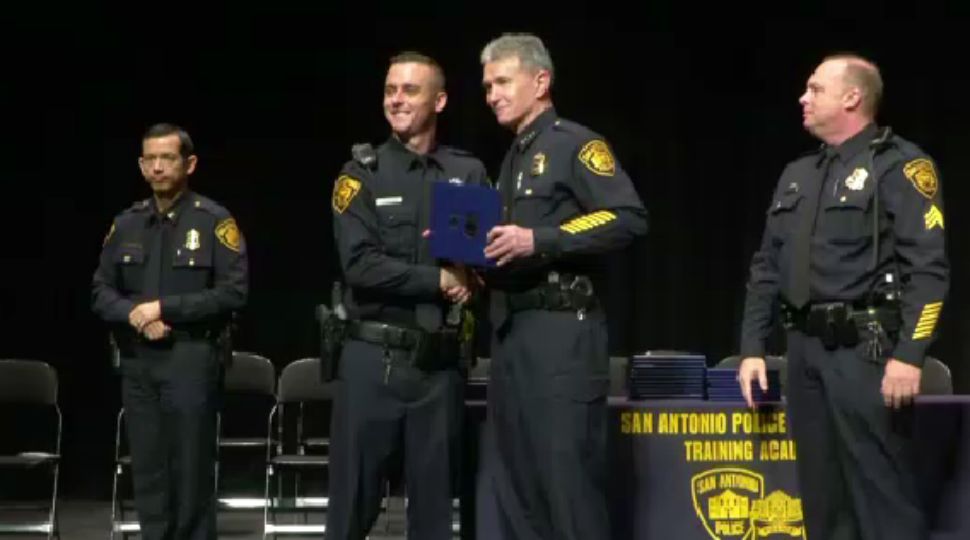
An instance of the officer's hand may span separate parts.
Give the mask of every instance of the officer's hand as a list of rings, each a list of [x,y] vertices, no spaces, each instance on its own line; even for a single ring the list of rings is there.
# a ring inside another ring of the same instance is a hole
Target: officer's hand
[[[143,303],[136,306],[129,314],[129,322],[137,331],[141,332],[145,325],[161,318],[160,305],[160,301],[156,301]]]
[[[885,367],[885,373],[882,381],[881,390],[885,405],[897,409],[910,403],[919,392],[921,375],[921,368],[890,358]]]
[[[742,394],[748,406],[754,408],[755,406],[752,394],[752,383],[756,378],[761,388],[765,393],[768,389],[765,360],[760,357],[746,357],[741,363],[739,368],[738,379],[741,389]]]
[[[144,326],[142,333],[148,340],[155,341],[167,337],[170,332],[171,328],[160,320],[156,320]]]
[[[464,267],[460,266],[458,267],[444,267],[440,269],[440,288],[445,297],[453,302],[464,303],[471,297],[471,291],[468,273]]]
[[[516,258],[527,257],[533,254],[535,249],[534,242],[534,235],[532,230],[513,225],[493,227],[487,234],[487,243],[484,253],[488,259],[498,259],[497,265],[502,266]]]

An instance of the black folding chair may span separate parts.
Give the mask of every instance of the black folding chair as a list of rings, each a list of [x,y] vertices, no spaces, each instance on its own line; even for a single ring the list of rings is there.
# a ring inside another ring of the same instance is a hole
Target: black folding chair
[[[225,369],[223,380],[223,404],[219,417],[219,456],[217,473],[220,487],[223,491],[218,497],[220,508],[231,509],[260,508],[266,501],[256,493],[247,497],[242,493],[227,493],[227,485],[246,472],[229,466],[237,464],[236,459],[250,457],[255,452],[258,457],[257,472],[264,467],[263,458],[268,436],[263,420],[275,404],[276,371],[272,361],[255,353],[235,351],[230,364]]]
[[[303,358],[290,363],[282,370],[277,388],[276,401],[268,416],[265,442],[266,448],[266,468],[264,494],[264,537],[291,534],[303,535],[324,533],[325,523],[306,523],[309,510],[326,510],[329,501],[328,497],[308,497],[301,492],[299,478],[305,472],[320,471],[324,473],[329,465],[329,438],[324,436],[311,436],[305,428],[306,406],[314,404],[327,404],[332,402],[332,387],[320,381],[320,358]],[[282,477],[284,472],[291,472],[296,478],[292,497],[283,497]],[[277,517],[282,512],[291,513],[297,512],[303,515],[302,523],[281,523]],[[296,419],[288,423],[285,415],[296,407]],[[276,487],[276,496],[271,498],[272,485],[275,481]],[[271,439],[275,425],[276,441]]]
[[[47,473],[50,481],[50,499],[42,504],[27,504],[3,505],[0,511],[0,534],[16,534],[47,535],[48,539],[59,536],[57,513],[57,500],[62,428],[62,417],[58,402],[58,377],[54,368],[43,361],[0,359],[0,405],[4,414],[15,415],[10,419],[29,423],[29,429],[16,429],[2,435],[3,446],[0,450],[0,468],[5,472],[22,472],[28,475]],[[47,519],[33,520],[25,518],[3,517],[9,512],[28,512],[41,510]]]

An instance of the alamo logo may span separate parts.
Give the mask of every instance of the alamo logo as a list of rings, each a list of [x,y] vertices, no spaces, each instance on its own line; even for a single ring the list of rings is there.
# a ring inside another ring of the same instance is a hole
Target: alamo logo
[[[713,540],[751,540],[781,537],[786,538],[804,538],[802,519],[801,502],[780,491],[775,491],[765,499],[764,476],[741,468],[717,468],[695,475],[691,481],[691,491],[695,512]]]
[[[787,538],[805,538],[801,501],[791,497],[782,491],[776,490],[764,499],[754,502],[751,513],[753,538],[768,538],[775,534]]]

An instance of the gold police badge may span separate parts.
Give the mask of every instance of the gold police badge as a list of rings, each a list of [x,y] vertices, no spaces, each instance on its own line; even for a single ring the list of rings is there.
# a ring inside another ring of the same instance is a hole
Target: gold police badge
[[[865,181],[868,177],[868,173],[866,169],[862,168],[856,168],[845,180],[845,184],[848,189],[855,191],[860,191],[864,189],[865,185]]]
[[[239,252],[241,245],[241,234],[234,219],[228,218],[221,221],[217,226],[215,230],[215,235],[222,244],[231,250]]]
[[[187,250],[194,251],[200,248],[200,237],[199,232],[195,229],[190,229],[186,235],[186,240],[184,246]]]
[[[613,176],[615,173],[615,161],[611,153],[607,144],[602,140],[592,140],[584,145],[580,151],[578,156],[580,161],[591,171],[596,174],[602,176]]]
[[[358,180],[348,175],[341,175],[335,183],[332,198],[332,206],[335,211],[342,214],[348,207],[361,188],[361,182]]]
[[[934,166],[930,160],[923,158],[912,160],[905,164],[903,170],[904,174],[921,194],[928,198],[932,199],[938,189],[938,181]]]
[[[531,172],[532,176],[538,176],[544,173],[546,166],[546,156],[543,152],[538,152],[533,158]]]

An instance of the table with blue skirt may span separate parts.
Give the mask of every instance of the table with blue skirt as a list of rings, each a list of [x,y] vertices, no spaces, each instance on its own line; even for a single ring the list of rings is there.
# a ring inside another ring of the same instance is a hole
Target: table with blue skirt
[[[699,400],[634,400],[611,396],[608,460],[611,522],[613,539],[636,540],[783,539],[806,538],[795,465],[798,454],[812,449],[796,447],[790,436],[791,428],[783,402],[763,403],[754,412],[742,403]],[[970,539],[970,396],[921,396],[916,403],[917,476],[935,539]],[[477,446],[471,469],[476,471],[473,498],[474,511],[463,512],[463,538],[499,539],[495,504],[489,489],[490,432],[484,424],[484,400],[468,401],[468,429],[477,434],[465,442]]]

